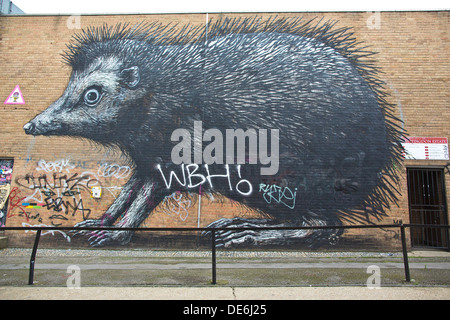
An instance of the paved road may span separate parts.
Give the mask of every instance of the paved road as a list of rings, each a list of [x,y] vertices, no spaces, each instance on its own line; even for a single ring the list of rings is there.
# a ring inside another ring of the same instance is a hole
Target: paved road
[[[366,287],[248,287],[133,287],[82,287],[78,289],[70,289],[62,287],[4,287],[0,288],[0,299],[23,300],[101,300],[221,300],[351,300],[450,300],[450,288],[434,287],[382,287],[378,289],[370,289]]]

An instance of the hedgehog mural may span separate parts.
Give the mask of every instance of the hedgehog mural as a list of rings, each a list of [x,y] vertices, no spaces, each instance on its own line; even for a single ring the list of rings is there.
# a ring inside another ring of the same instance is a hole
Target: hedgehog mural
[[[60,98],[24,126],[25,133],[33,135],[82,137],[124,153],[134,167],[134,173],[113,203],[100,219],[83,221],[76,226],[117,226],[115,231],[102,230],[88,235],[90,244],[96,246],[114,243],[126,244],[132,239],[132,232],[120,230],[121,227],[138,227],[167,196],[178,190],[194,194],[200,191],[225,196],[260,213],[261,219],[219,219],[209,227],[235,227],[340,225],[344,222],[369,223],[369,216],[379,220],[386,216],[385,209],[396,202],[396,167],[401,161],[401,130],[393,113],[394,106],[387,102],[383,84],[378,78],[371,52],[360,47],[349,28],[335,28],[336,22],[304,21],[300,18],[270,18],[266,20],[255,17],[242,19],[221,18],[205,27],[186,26],[182,29],[160,24],[90,28],[75,36],[62,57],[73,70],[67,87]],[[341,230],[219,231],[216,236],[218,244],[227,247],[238,245],[286,245],[298,242],[316,244],[335,242]]]

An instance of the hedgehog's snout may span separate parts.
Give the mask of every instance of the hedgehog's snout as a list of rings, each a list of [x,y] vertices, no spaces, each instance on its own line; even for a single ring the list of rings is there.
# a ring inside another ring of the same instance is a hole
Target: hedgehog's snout
[[[36,129],[36,125],[32,122],[29,122],[25,124],[23,128],[24,129],[26,134],[33,135],[34,135],[35,129]]]
[[[52,122],[48,122],[37,120],[36,118],[31,121],[27,123],[23,126],[23,128],[26,134],[35,136],[38,135],[49,135],[51,134],[59,128],[59,126],[55,126]]]
[[[61,98],[54,103],[23,126],[25,133],[29,135],[54,135],[58,133],[62,129],[63,125],[61,122],[61,111],[59,108],[63,102]]]

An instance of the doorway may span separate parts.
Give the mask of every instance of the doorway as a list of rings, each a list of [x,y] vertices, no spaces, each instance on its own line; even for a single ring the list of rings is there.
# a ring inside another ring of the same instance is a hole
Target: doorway
[[[447,206],[445,194],[444,169],[431,168],[407,168],[408,197],[409,201],[409,215],[411,224],[434,225],[448,225],[447,212]],[[419,248],[448,248],[448,228],[418,227],[411,227],[411,241],[412,247]]]

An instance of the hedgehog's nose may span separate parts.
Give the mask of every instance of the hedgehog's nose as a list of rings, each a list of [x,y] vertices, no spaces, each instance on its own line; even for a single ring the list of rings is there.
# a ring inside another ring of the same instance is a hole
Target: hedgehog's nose
[[[35,130],[35,124],[30,122],[26,124],[25,124],[23,128],[24,128],[26,134],[33,134],[33,133]]]

